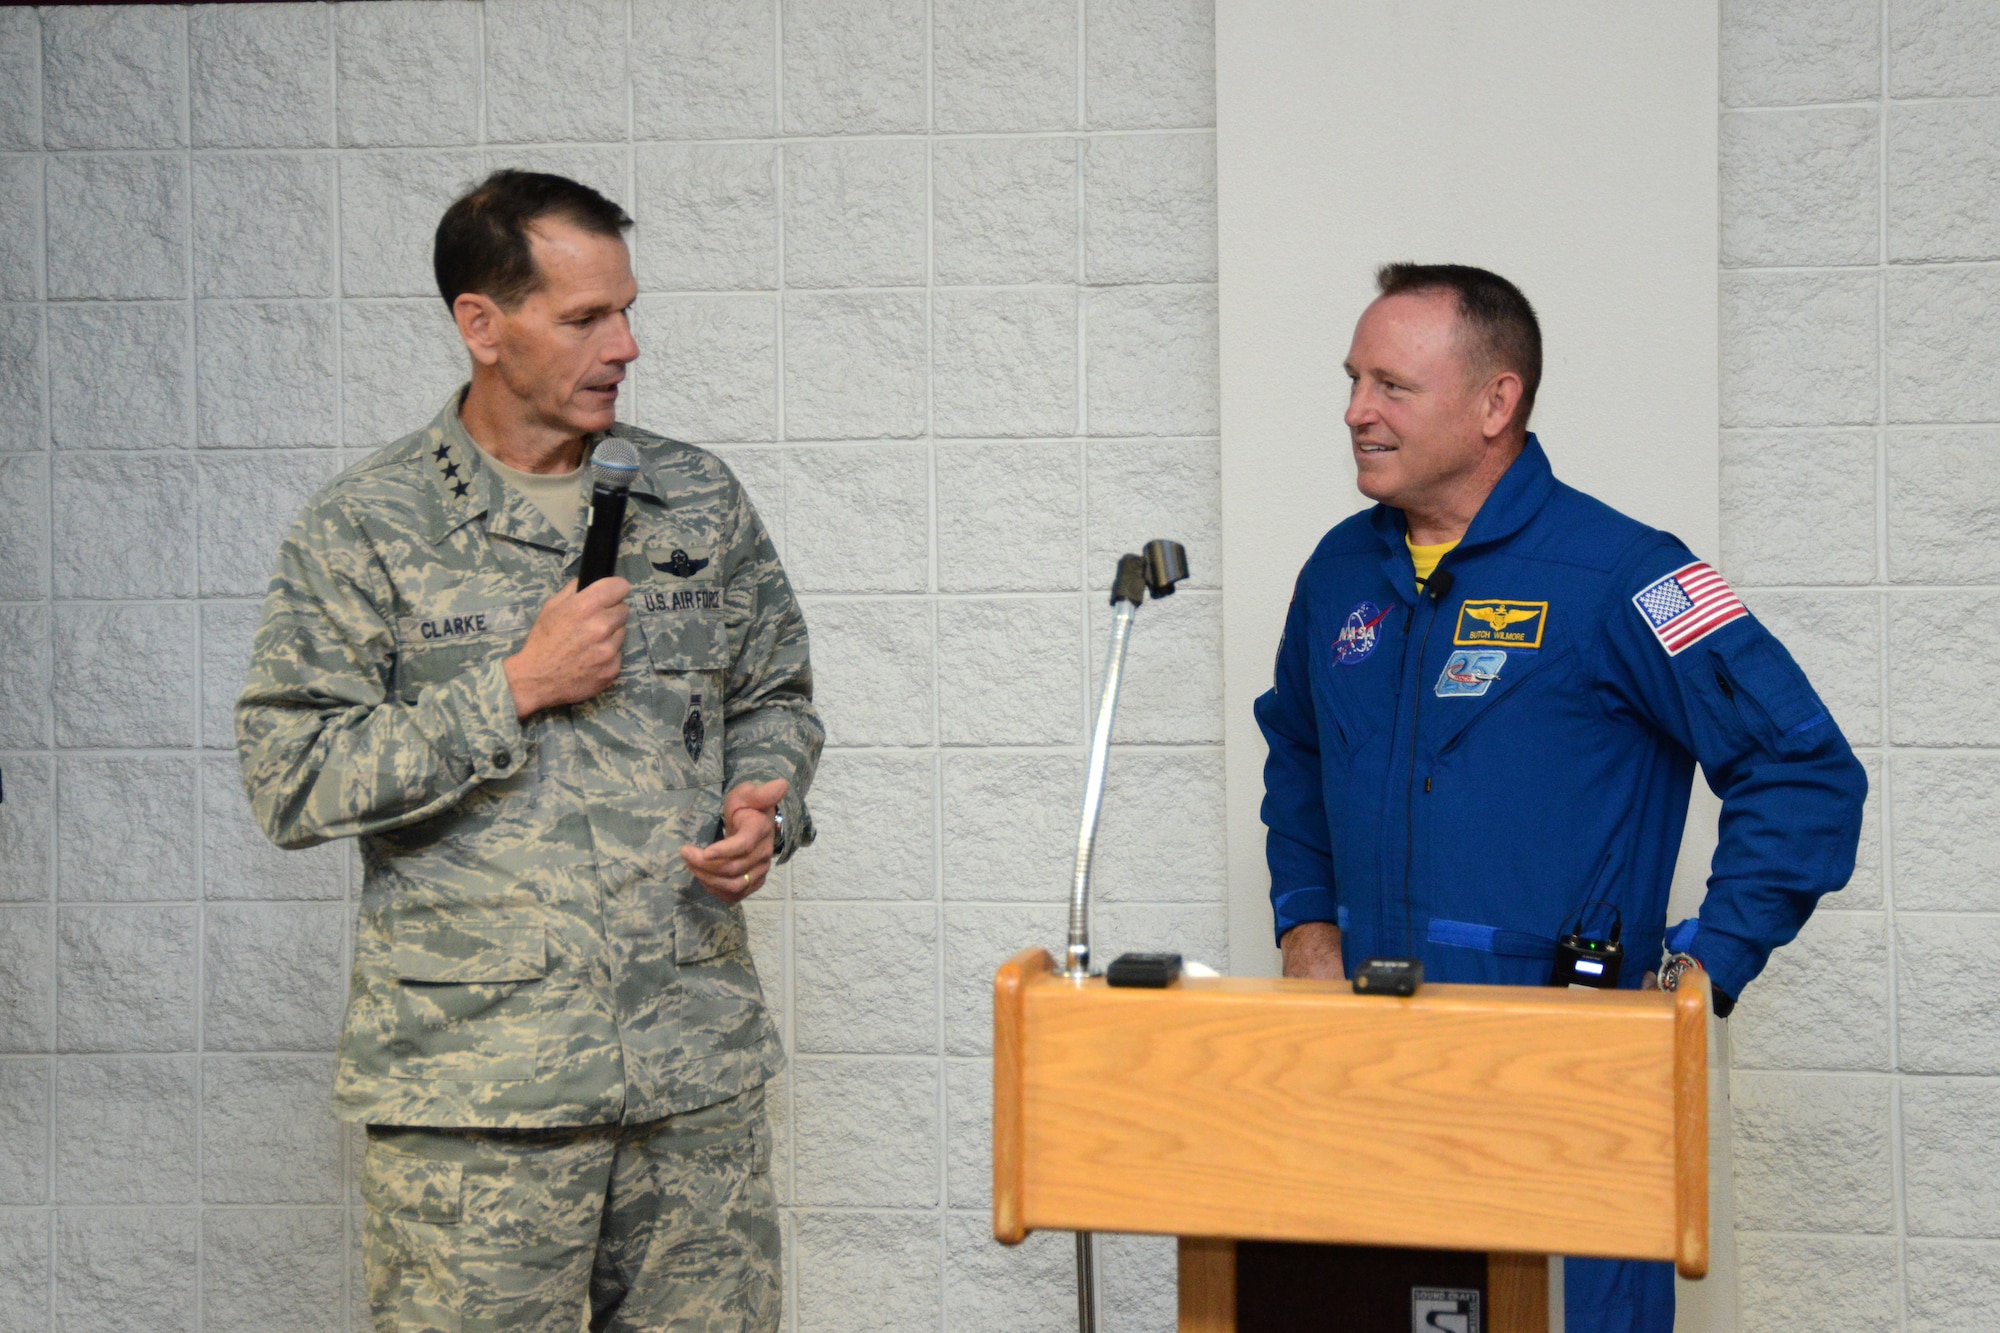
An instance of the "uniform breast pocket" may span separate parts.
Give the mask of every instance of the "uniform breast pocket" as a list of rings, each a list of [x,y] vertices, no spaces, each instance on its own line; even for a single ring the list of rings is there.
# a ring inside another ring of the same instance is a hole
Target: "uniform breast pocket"
[[[1380,727],[1382,717],[1388,709],[1379,697],[1384,682],[1358,675],[1358,670],[1336,669],[1315,682],[1315,702],[1321,724],[1320,735],[1323,743],[1329,743],[1344,754],[1351,754],[1366,744]]]
[[[634,608],[645,636],[655,722],[661,729],[661,748],[667,786],[671,789],[716,785],[721,783],[725,672],[729,662],[727,629],[717,590],[701,585],[663,590],[642,589],[634,594]]]

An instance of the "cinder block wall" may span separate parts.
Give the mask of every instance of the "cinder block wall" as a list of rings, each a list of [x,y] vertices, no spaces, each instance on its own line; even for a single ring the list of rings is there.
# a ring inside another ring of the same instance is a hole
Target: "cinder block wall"
[[[1791,645],[1870,768],[1870,817],[1857,876],[1773,962],[1732,1021],[1741,1320],[1745,1333],[1824,1329],[1947,1333],[2000,1326],[2000,1007],[2000,767],[2000,706],[1992,684],[2000,561],[2000,8],[1991,0],[1728,0],[1722,5],[1722,562],[1748,602]]]
[[[793,1318],[799,1330],[1067,1328],[1068,1257],[1059,1237],[1000,1252],[984,1239],[983,975],[1016,943],[1055,941],[1108,559],[1155,534],[1189,541],[1200,588],[1143,613],[1107,823],[1105,945],[1172,944],[1221,962],[1215,479],[1210,29],[1206,8],[1177,0],[434,3],[0,11],[0,1117],[0,1328],[358,1329],[349,1172],[356,1146],[324,1117],[354,871],[344,849],[278,855],[247,827],[228,749],[228,704],[276,535],[319,479],[427,417],[458,375],[458,353],[425,277],[424,241],[445,198],[492,164],[546,164],[600,184],[637,213],[641,346],[630,416],[721,449],[755,494],[809,603],[832,741],[819,792],[822,842],[758,904],[756,945],[796,1055],[781,1098]],[[1858,878],[1774,965],[1733,1023],[1743,1329],[1979,1329],[2000,1302],[2000,936],[1990,624],[2000,609],[2000,9],[1992,0],[1728,0],[1722,7],[1724,567],[1800,656],[1872,767],[1871,821]],[[1170,1327],[1171,1269],[1157,1242],[1112,1242],[1107,1282],[1117,1330]]]
[[[249,827],[231,748],[230,706],[279,534],[320,481],[433,415],[464,363],[427,271],[430,230],[451,195],[502,163],[558,169],[607,190],[635,213],[641,349],[626,415],[722,453],[752,491],[806,600],[830,743],[815,799],[821,842],[755,901],[753,945],[794,1054],[778,1098],[792,1326],[800,1330],[1057,1330],[1074,1320],[1066,1236],[1003,1252],[988,1238],[986,992],[993,963],[1024,944],[1058,945],[1108,578],[1115,555],[1157,535],[1188,542],[1192,588],[1141,614],[1105,829],[1100,940],[1107,949],[1168,945],[1223,965],[1212,36],[1208,0],[407,0],[389,3],[0,10],[0,1066],[0,1329],[360,1330],[352,1136],[326,1113],[357,870],[347,847],[278,854]],[[1114,1239],[1105,1266],[1112,1330],[1171,1328],[1171,1246]]]

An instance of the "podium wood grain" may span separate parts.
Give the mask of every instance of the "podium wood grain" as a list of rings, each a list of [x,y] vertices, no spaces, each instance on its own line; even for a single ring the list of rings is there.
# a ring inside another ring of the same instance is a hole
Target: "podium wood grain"
[[[1232,1240],[1184,1236],[1178,1244],[1178,1333],[1236,1333],[1236,1243]]]
[[[1548,1260],[1545,1255],[1495,1252],[1488,1255],[1486,1326],[1490,1333],[1546,1333],[1549,1322]]]
[[[1014,1243],[1034,1229],[1068,1229],[1676,1260],[1687,1277],[1706,1273],[1706,989],[1697,985],[1676,994],[1435,985],[1408,999],[1365,998],[1336,983],[1241,978],[1185,979],[1165,990],[1115,989],[1058,977],[1046,952],[1029,949],[1003,966],[995,981],[994,1219],[997,1238]]]

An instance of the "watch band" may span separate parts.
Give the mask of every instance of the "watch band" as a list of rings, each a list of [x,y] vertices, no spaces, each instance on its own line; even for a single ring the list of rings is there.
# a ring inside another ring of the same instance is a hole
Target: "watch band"
[[[773,811],[772,815],[775,827],[772,854],[774,862],[782,857],[787,847],[786,822],[782,808]]]

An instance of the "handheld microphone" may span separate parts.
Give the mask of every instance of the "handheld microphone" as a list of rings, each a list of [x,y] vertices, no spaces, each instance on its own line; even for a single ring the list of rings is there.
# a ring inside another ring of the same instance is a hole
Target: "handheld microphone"
[[[607,438],[598,445],[591,460],[593,483],[588,523],[578,577],[579,590],[614,573],[629,488],[637,478],[640,461],[636,448],[623,439]]]

